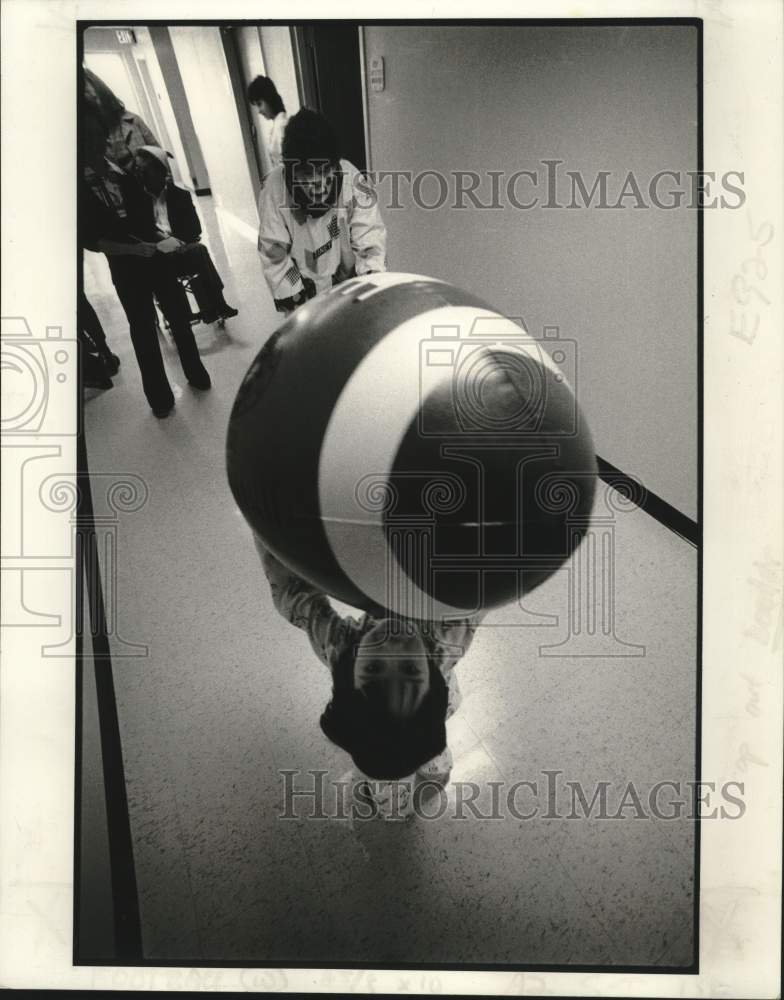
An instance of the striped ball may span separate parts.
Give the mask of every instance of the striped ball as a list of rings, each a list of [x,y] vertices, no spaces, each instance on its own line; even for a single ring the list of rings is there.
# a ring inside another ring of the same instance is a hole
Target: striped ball
[[[539,341],[475,297],[445,282],[418,275],[387,273],[351,279],[298,309],[260,350],[240,386],[229,423],[227,446],[228,478],[235,500],[251,527],[282,562],[329,595],[372,614],[436,620],[453,619],[516,600],[546,579],[568,558],[587,530],[595,485],[596,467],[592,440],[568,380]],[[547,342],[568,370],[568,343]]]

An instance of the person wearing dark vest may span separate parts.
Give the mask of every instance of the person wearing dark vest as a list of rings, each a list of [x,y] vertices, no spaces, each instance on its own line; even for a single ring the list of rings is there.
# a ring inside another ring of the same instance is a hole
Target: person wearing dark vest
[[[202,322],[209,323],[237,316],[238,311],[226,302],[223,293],[223,283],[206,246],[199,242],[202,230],[190,193],[174,183],[169,166],[167,153],[161,147],[146,145],[137,149],[135,156],[135,173],[152,202],[156,229],[161,239],[173,237],[179,244],[172,252],[164,255],[160,265],[173,276],[193,275],[190,285],[198,306]]]
[[[113,283],[129,322],[131,338],[142,378],[143,389],[154,414],[159,418],[167,416],[174,406],[174,396],[165,371],[157,335],[154,295],[169,323],[185,376],[194,388],[205,390],[211,387],[210,378],[201,360],[191,327],[189,314],[178,282],[161,263],[165,255],[157,245],[163,241],[156,228],[151,200],[136,179],[106,159],[106,128],[98,115],[87,113],[83,118],[84,167],[79,196],[79,236],[82,247],[106,254]]]

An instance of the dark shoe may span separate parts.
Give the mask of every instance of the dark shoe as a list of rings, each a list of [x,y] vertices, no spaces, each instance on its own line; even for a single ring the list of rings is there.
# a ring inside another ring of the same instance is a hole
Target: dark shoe
[[[196,389],[205,390],[210,389],[212,384],[209,374],[206,369],[202,366],[201,371],[193,373],[187,376],[189,384]]]
[[[166,404],[159,406],[152,407],[152,411],[155,417],[159,419],[162,419],[168,416],[174,408],[175,404],[173,400],[170,404]]]
[[[107,375],[103,374],[104,375],[93,375],[91,376],[85,375],[83,382],[85,388],[99,389],[104,390],[109,389],[113,387],[113,382]]]
[[[160,419],[168,416],[175,406],[175,398],[169,387],[168,395],[163,395],[156,401],[148,399],[152,410],[155,416]]]
[[[107,347],[100,351],[100,357],[110,376],[116,375],[120,367],[120,359]]]
[[[101,358],[96,355],[89,354],[84,356],[83,373],[83,384],[85,388],[106,389],[112,388],[113,384],[106,367]]]
[[[225,303],[221,307],[221,312],[219,318],[224,319],[232,318],[238,316],[238,309],[232,307]]]
[[[200,321],[207,325],[212,324],[222,317],[219,312],[211,312],[202,312],[200,316]]]

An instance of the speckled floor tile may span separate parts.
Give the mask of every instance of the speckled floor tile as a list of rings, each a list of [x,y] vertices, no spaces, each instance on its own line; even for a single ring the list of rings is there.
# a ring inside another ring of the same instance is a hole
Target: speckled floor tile
[[[690,966],[694,958],[692,941],[694,857],[691,849],[678,850],[664,831],[662,821],[627,819],[618,820],[563,821],[550,827],[549,843],[559,862],[582,896],[591,903],[598,920],[611,938],[613,959],[617,963],[648,965],[668,964]]]

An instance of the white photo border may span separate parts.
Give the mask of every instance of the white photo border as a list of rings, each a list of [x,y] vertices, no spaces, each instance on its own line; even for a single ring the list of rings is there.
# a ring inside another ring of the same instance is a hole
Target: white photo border
[[[41,656],[47,630],[13,619],[18,605],[24,609],[23,571],[46,570],[51,578],[52,615],[72,617],[74,577],[70,528],[28,552],[17,537],[23,514],[25,535],[35,536],[38,517],[45,532],[51,519],[22,505],[21,468],[40,451],[56,458],[64,478],[75,478],[76,454],[72,401],[52,383],[49,404],[59,426],[74,430],[3,439],[3,657],[0,675],[0,985],[15,988],[206,990],[330,992],[397,992],[403,979],[412,993],[659,997],[773,997],[780,989],[782,782],[782,626],[759,611],[760,585],[782,595],[782,398],[784,343],[781,287],[783,214],[782,5],[775,0],[671,0],[667,2],[547,2],[471,4],[439,1],[427,13],[440,18],[694,17],[703,19],[704,170],[744,172],[745,205],[737,211],[704,211],[704,431],[703,514],[702,774],[744,781],[747,811],[738,822],[702,822],[699,900],[699,973],[375,971],[352,970],[73,966],[75,706],[74,660]],[[169,21],[323,17],[416,19],[423,11],[411,0],[399,0],[394,9],[357,2],[260,4],[252,0],[84,0],[6,0],[2,7],[3,318],[26,320],[33,341],[60,340],[67,387],[74,385],[76,323],[76,20]],[[748,262],[764,254],[766,277]],[[749,684],[759,695],[750,709]]]

